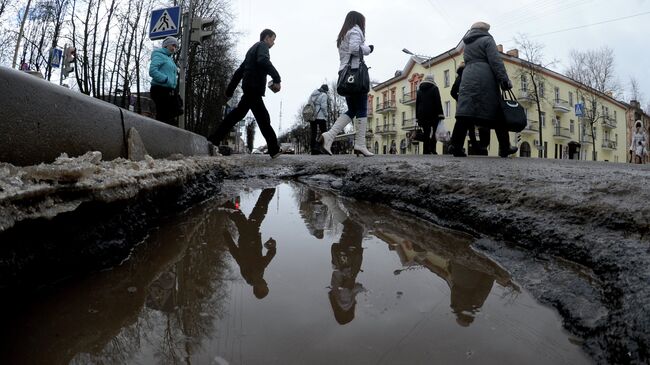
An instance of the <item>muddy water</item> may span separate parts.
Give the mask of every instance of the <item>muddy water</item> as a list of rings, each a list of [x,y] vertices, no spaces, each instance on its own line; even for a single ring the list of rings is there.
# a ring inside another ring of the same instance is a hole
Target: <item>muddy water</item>
[[[561,329],[560,318],[551,310],[538,304],[495,263],[470,249],[471,237],[441,229],[404,214],[374,205],[352,202],[299,185],[283,184],[274,188],[242,191],[239,196],[203,204],[162,225],[121,266],[75,282],[66,282],[2,316],[1,363],[76,364],[155,364],[166,363],[221,364],[524,364],[583,364],[589,362],[573,339]]]

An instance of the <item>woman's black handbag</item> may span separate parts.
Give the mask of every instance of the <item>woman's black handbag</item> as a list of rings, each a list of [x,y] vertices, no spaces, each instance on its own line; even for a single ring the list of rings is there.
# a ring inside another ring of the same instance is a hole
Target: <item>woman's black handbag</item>
[[[524,108],[520,104],[511,90],[502,91],[501,107],[503,114],[503,119],[506,129],[511,132],[521,132],[527,125],[527,117]]]
[[[348,96],[365,94],[369,92],[370,87],[370,83],[368,69],[363,58],[363,52],[360,45],[359,50],[360,59],[358,68],[351,68],[352,60],[352,54],[350,54],[348,62],[344,69],[339,72],[337,84],[337,93],[342,96]]]
[[[410,138],[412,142],[425,142],[425,134],[423,128],[418,126],[412,131],[410,135],[411,136]]]

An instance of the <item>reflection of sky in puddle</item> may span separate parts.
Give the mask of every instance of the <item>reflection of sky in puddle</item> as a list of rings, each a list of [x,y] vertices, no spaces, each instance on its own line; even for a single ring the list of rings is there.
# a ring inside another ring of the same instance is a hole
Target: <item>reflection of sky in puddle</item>
[[[29,348],[43,348],[39,358],[64,363],[111,362],[161,363],[188,362],[200,364],[221,363],[281,364],[382,363],[456,363],[470,361],[484,364],[521,363],[531,364],[588,363],[578,348],[570,343],[557,315],[537,303],[510,281],[509,275],[496,264],[470,249],[471,237],[435,227],[407,215],[375,205],[342,200],[328,193],[316,192],[301,185],[282,184],[276,188],[242,192],[238,198],[199,206],[154,232],[125,265],[67,287],[34,305],[15,320],[21,324],[20,336],[10,342],[14,359],[28,359]]]

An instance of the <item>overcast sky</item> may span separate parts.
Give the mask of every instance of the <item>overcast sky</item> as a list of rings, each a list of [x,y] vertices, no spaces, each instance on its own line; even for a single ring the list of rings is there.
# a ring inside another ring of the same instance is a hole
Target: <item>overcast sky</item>
[[[305,102],[310,93],[324,82],[333,80],[337,77],[338,57],[335,40],[347,12],[355,9],[366,16],[366,41],[376,47],[374,53],[367,57],[371,79],[383,81],[393,76],[395,71],[404,67],[410,57],[400,51],[405,48],[422,55],[435,56],[455,46],[473,22],[480,20],[491,24],[491,32],[497,43],[503,44],[505,50],[516,48],[514,37],[521,33],[544,45],[545,60],[558,60],[554,70],[564,73],[569,63],[570,49],[587,50],[608,46],[614,50],[617,76],[626,89],[630,76],[636,77],[641,86],[643,107],[650,101],[650,25],[650,0],[535,0],[513,1],[477,0],[450,1],[438,0],[331,0],[327,1],[267,0],[233,0],[235,32],[240,32],[237,54],[241,60],[250,46],[257,42],[262,29],[269,28],[278,33],[275,45],[271,50],[271,59],[282,78],[282,91],[276,94],[268,92],[265,100],[275,130],[279,135],[280,105],[282,101],[282,132],[292,125],[301,104]],[[255,141],[256,147],[266,143],[258,132]]]

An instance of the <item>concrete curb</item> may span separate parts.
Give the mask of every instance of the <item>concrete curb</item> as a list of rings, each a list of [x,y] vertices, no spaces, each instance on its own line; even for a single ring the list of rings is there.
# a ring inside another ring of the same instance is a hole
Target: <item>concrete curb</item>
[[[186,156],[211,155],[212,145],[205,137],[157,121],[123,109],[114,105],[31,76],[26,73],[0,66],[0,88],[3,96],[0,100],[0,109],[2,113],[0,120],[0,161],[21,166],[52,162],[62,153],[66,153],[70,156],[78,156],[90,151],[100,151],[105,161],[121,157],[127,158],[127,133],[130,128],[136,128],[149,155],[155,158],[164,158],[174,154],[182,154]]]

